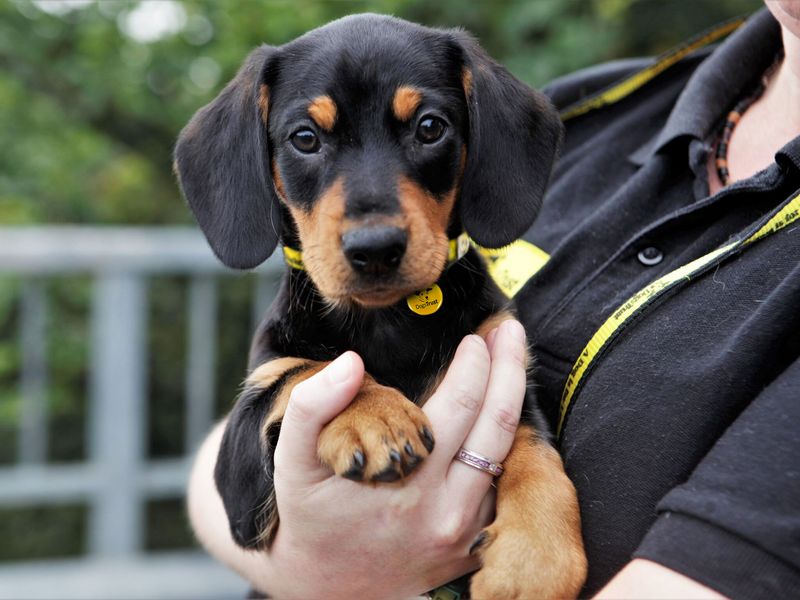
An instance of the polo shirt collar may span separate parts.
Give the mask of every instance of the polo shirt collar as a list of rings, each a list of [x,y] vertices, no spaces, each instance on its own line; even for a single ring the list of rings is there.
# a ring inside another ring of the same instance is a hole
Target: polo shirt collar
[[[762,9],[747,20],[745,24],[728,38],[695,70],[677,101],[665,125],[658,134],[646,142],[629,156],[630,161],[640,166],[674,140],[687,136],[702,140],[707,138],[722,116],[720,112],[733,105],[755,82],[752,74],[757,73],[759,78],[774,60],[781,46],[780,26],[767,9]]]
[[[782,168],[792,168],[800,174],[800,135],[783,147],[776,155],[776,161]]]

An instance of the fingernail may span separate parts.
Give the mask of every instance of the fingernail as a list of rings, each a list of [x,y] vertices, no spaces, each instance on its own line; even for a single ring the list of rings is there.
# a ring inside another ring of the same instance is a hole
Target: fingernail
[[[509,320],[504,322],[500,325],[519,342],[525,342],[525,331],[523,327],[519,321],[513,320]]]
[[[347,380],[351,376],[352,370],[352,358],[349,352],[347,352],[339,357],[330,364],[327,371],[329,381],[334,384],[338,384]]]

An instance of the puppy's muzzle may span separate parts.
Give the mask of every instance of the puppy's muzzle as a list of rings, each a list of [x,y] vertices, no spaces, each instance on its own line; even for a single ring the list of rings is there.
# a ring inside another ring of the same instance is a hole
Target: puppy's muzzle
[[[385,276],[393,274],[397,270],[401,263],[407,247],[407,232],[397,227],[375,226],[350,230],[342,235],[342,248],[346,258],[354,271],[362,275],[373,276]]]

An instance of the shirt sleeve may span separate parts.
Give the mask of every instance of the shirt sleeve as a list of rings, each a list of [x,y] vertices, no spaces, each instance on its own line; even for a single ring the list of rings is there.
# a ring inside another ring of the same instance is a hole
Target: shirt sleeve
[[[686,482],[670,491],[658,505],[658,518],[633,556],[654,561],[690,577],[726,595],[737,598],[759,598],[800,597],[800,359],[787,369],[747,407],[717,442]]]

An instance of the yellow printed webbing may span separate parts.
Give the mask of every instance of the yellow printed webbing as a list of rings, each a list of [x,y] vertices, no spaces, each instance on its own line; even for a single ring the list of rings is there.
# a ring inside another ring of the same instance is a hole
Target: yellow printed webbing
[[[302,252],[296,249],[285,246],[283,246],[283,252],[285,261],[289,267],[298,270],[305,270],[302,256]]]
[[[557,434],[560,438],[569,408],[576,392],[592,362],[624,323],[637,313],[650,301],[681,280],[688,280],[695,274],[717,258],[727,253],[732,254],[756,241],[780,230],[800,218],[800,194],[795,196],[757,231],[745,239],[725,245],[667,274],[637,292],[612,313],[592,337],[574,364],[569,374],[562,394]]]
[[[507,246],[496,249],[492,249],[475,246],[479,253],[484,257],[489,274],[507,297],[512,298],[536,272],[540,270],[549,259],[549,255],[538,247],[524,240],[520,239]]]
[[[428,593],[428,598],[431,600],[460,600],[462,593],[456,590],[449,585],[446,585],[436,589]]]
[[[694,51],[718,40],[734,31],[744,23],[745,18],[737,18],[725,22],[710,30],[702,33],[682,44],[668,51],[656,59],[654,63],[609,88],[602,91],[563,110],[560,115],[562,122],[571,119],[601,107],[615,103],[626,97]]]
[[[466,231],[454,239],[449,240],[448,247],[448,264],[456,262],[466,254],[470,246],[470,239]]]

